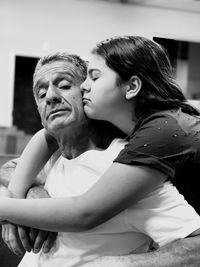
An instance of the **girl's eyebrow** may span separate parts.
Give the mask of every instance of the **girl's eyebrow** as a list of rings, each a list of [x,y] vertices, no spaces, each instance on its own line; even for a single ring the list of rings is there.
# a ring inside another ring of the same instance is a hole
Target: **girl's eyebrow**
[[[96,68],[92,68],[94,69],[90,69],[89,68],[88,73],[91,77],[92,73],[92,72],[96,71],[100,72],[100,70]]]

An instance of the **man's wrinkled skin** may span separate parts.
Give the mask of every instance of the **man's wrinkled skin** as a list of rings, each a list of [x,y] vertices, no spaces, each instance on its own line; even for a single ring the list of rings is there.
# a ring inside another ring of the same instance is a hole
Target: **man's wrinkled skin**
[[[20,257],[24,256],[25,251],[32,251],[37,254],[42,248],[44,252],[48,253],[54,244],[57,234],[58,233],[52,233],[35,229],[30,229],[26,227],[20,226],[15,225],[8,222],[2,222],[2,238],[10,250],[15,254]],[[6,189],[8,185],[17,164],[18,159],[14,159],[5,163],[0,169],[0,197],[12,197],[10,192]],[[36,179],[35,186],[30,188],[27,194],[27,198],[48,198],[49,196],[47,192],[43,187],[45,180],[43,173],[41,172]]]
[[[0,169],[0,187],[3,186],[8,187],[8,185],[12,176],[14,170],[16,166],[19,159],[17,158],[9,161],[2,165],[2,167]],[[45,178],[42,172],[37,176],[37,177],[35,181],[35,185],[40,185],[38,186],[44,185],[45,181]],[[34,189],[34,192],[37,193],[37,190],[39,189]]]

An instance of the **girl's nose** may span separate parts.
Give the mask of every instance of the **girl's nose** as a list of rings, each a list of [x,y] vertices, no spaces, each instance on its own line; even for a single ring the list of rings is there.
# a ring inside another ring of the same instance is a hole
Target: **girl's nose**
[[[90,90],[90,86],[88,82],[87,81],[86,79],[81,85],[80,88],[82,92],[83,93],[91,91]]]

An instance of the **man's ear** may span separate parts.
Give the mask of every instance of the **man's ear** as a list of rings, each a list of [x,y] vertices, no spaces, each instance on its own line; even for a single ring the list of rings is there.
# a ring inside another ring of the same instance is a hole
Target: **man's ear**
[[[126,84],[126,89],[125,96],[127,100],[129,100],[135,97],[139,92],[142,86],[142,83],[139,77],[137,76],[132,76],[128,82],[127,86]]]

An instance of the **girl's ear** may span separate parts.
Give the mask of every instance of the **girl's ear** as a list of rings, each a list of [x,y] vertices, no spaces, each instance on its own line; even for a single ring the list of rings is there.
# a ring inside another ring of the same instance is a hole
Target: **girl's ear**
[[[125,96],[127,100],[129,100],[135,97],[139,92],[142,86],[142,83],[139,77],[137,76],[132,76],[129,81],[127,85],[126,84],[126,89]]]

